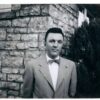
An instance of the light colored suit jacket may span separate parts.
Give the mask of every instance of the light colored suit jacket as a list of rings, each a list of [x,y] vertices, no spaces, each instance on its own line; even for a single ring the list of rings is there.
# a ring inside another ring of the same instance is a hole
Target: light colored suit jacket
[[[60,64],[59,68],[58,77],[56,88],[56,91],[54,90],[52,80],[50,75],[49,68],[47,64],[46,56],[45,55],[41,55],[39,58],[30,60],[29,62],[25,64],[24,82],[23,85],[23,97],[26,98],[68,98],[70,96],[74,96],[76,91],[77,76],[76,72],[76,68],[75,63],[67,59],[65,59],[61,57],[60,58]]]

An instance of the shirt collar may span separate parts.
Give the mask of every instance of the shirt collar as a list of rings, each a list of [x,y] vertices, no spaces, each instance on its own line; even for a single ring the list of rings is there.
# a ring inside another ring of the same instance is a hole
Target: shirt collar
[[[54,60],[51,58],[50,58],[46,53],[47,62],[50,60]],[[54,59],[57,59],[57,60],[61,57],[58,56]]]

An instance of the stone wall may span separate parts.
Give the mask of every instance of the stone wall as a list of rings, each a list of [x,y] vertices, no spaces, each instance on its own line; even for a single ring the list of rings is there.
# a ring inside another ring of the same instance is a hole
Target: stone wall
[[[24,63],[24,61],[26,61],[32,58],[34,58],[38,57],[45,48],[43,43],[44,41],[44,36],[47,29],[54,26],[61,27],[63,30],[65,34],[65,42],[63,52],[66,56],[69,44],[69,37],[70,37],[72,33],[73,35],[76,27],[77,29],[77,23],[78,10],[77,5],[73,5],[67,4],[68,5],[62,4],[46,4],[48,5],[40,4],[42,5],[36,4],[38,5],[32,4],[34,5],[12,5],[12,12],[0,13],[0,97],[3,98],[8,98],[21,97],[21,90],[23,83]]]

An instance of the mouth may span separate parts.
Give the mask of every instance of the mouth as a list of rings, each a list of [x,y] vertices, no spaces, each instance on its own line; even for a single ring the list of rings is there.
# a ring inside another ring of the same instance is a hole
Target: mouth
[[[58,52],[58,50],[56,49],[52,49],[53,52]]]

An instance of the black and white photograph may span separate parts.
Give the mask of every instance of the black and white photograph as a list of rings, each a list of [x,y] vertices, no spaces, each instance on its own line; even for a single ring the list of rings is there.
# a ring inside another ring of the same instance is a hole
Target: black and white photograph
[[[55,99],[76,98],[80,99],[83,98],[100,98],[100,4],[82,4],[76,3],[72,4],[68,3],[61,3],[39,4],[23,4],[0,4],[0,98],[44,98],[49,99],[57,98]]]

